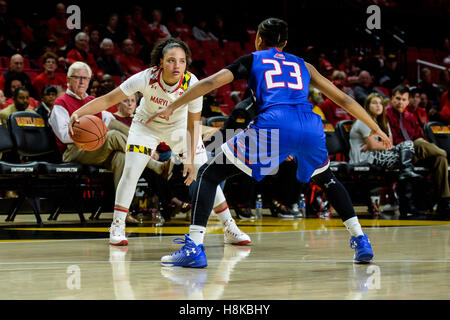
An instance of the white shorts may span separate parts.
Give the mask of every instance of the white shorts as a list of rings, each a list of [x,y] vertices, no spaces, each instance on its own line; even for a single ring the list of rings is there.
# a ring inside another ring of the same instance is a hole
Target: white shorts
[[[185,159],[187,146],[186,141],[186,128],[180,128],[180,126],[164,125],[153,123],[148,126],[134,120],[129,131],[127,143],[127,152],[130,146],[134,146],[133,148],[139,152],[149,155],[154,151],[161,142],[165,142],[171,149],[173,153],[178,159],[183,160]],[[194,165],[197,169],[202,165],[207,162],[207,158],[206,149],[200,137],[199,139],[194,160]]]

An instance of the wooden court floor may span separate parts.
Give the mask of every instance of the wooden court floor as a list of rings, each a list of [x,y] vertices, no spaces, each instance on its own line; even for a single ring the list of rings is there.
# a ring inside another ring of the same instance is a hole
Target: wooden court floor
[[[250,234],[252,245],[239,247],[224,244],[218,220],[210,220],[205,239],[208,267],[203,269],[169,268],[160,266],[160,257],[179,248],[172,240],[188,232],[188,222],[177,218],[162,226],[148,225],[127,228],[130,245],[120,248],[108,246],[108,220],[83,226],[68,222],[50,223],[40,227],[18,222],[0,224],[0,266],[1,300],[101,300],[128,299],[151,300],[243,300],[366,300],[450,300],[450,221],[413,221],[360,219],[364,230],[370,237],[375,253],[375,262],[367,265],[352,264],[353,250],[349,248],[349,236],[340,219],[306,219],[284,220],[267,216],[259,220],[237,221],[242,230]]]

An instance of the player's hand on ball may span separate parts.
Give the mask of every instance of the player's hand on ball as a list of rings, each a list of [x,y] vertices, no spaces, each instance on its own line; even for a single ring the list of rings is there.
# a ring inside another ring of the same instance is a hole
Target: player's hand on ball
[[[184,164],[183,177],[186,177],[185,181],[184,181],[187,186],[188,186],[192,183],[195,178],[195,169],[193,164],[186,164],[186,163]]]
[[[73,113],[70,118],[69,125],[69,132],[72,137],[74,133],[73,130],[73,126],[75,122],[79,122],[79,119],[77,114],[75,113]]]
[[[154,119],[158,117],[162,118],[166,120],[169,120],[169,117],[172,115],[173,111],[173,110],[170,106],[165,109],[159,111],[154,114],[149,118],[145,124],[146,125],[150,124]]]

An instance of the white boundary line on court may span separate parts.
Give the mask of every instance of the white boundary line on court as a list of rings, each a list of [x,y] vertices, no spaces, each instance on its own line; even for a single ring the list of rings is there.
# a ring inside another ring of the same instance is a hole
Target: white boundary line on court
[[[36,243],[43,243],[52,242],[50,243],[61,242],[86,241],[93,240],[100,240],[109,241],[109,238],[95,238],[89,239],[61,239],[49,240],[29,239],[17,241],[10,241],[4,238],[5,241],[0,240],[0,245],[5,244],[12,244],[23,243],[27,244]],[[317,232],[344,231],[348,232],[346,228],[344,227],[337,229],[328,229],[322,230],[318,229],[314,230],[304,230],[286,231],[266,232],[262,232],[246,233],[255,235],[262,234],[275,234],[294,233]],[[441,227],[448,228],[450,227],[450,225],[427,225],[417,226],[415,225],[411,226],[405,225],[407,226],[384,226],[366,227],[362,227],[362,229],[370,229],[374,230],[387,229],[405,229],[430,227],[441,228]],[[164,237],[165,238],[172,238],[183,237],[183,235],[168,235],[160,234],[153,236],[143,236],[133,237],[130,239],[143,239]],[[207,234],[204,236],[223,236],[223,234]]]
[[[135,261],[131,260],[117,261],[112,262],[108,260],[103,260],[99,261],[56,261],[16,262],[0,262],[0,266],[5,265],[57,265],[55,264],[64,265],[72,265],[95,264],[102,264],[106,263],[110,264],[119,263],[156,263],[160,264],[161,260],[141,260]],[[300,259],[278,260],[280,259],[272,260],[241,260],[240,263],[289,263],[341,263],[354,264],[351,259],[328,259],[304,260]],[[376,265],[380,263],[450,263],[450,259],[445,260],[377,260],[369,264],[355,264],[365,266]],[[212,262],[219,263],[225,261],[221,259],[208,259],[208,262]],[[16,270],[33,270],[33,268],[24,268]],[[9,269],[0,269],[3,272]]]

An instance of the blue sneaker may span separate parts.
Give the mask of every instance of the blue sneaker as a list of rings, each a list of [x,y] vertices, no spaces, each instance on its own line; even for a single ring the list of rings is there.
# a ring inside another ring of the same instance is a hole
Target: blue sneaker
[[[162,265],[167,266],[178,266],[192,268],[203,268],[207,266],[207,260],[206,256],[204,252],[204,246],[201,244],[197,246],[193,240],[185,233],[185,239],[179,238],[174,239],[173,242],[179,244],[185,244],[181,249],[170,255],[162,256],[161,261]]]
[[[373,261],[373,253],[369,238],[368,238],[366,234],[356,237],[352,236],[350,240],[350,248],[355,249],[354,260],[352,260],[356,263],[369,263]]]

